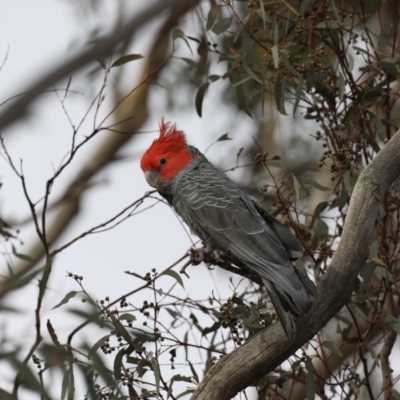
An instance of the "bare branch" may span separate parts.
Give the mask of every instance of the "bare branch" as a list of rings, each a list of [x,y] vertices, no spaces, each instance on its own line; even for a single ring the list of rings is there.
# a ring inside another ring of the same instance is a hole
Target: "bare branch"
[[[399,130],[363,172],[359,178],[353,192],[341,240],[335,255],[327,272],[322,278],[318,286],[318,294],[310,311],[298,319],[297,323],[298,329],[296,336],[291,340],[286,337],[280,322],[256,335],[242,346],[218,362],[205,377],[192,396],[192,400],[219,400],[230,399],[237,393],[247,387],[279,365],[315,335],[340,309],[349,299],[352,291],[354,282],[358,274],[365,263],[368,255],[368,250],[381,200],[388,188],[400,174],[400,164],[398,160],[398,155],[400,151],[400,132]]]
[[[141,86],[117,109],[115,117],[116,121],[126,121],[120,125],[122,130],[131,132],[131,135],[123,135],[116,133],[110,133],[104,140],[90,160],[66,190],[58,204],[51,225],[47,227],[46,242],[52,245],[71,222],[78,213],[82,196],[85,191],[89,186],[92,178],[111,162],[115,160],[115,155],[134,135],[147,119],[148,113],[147,98],[150,85],[148,83]],[[176,24],[179,18],[187,12],[196,2],[182,2],[167,0],[162,5],[177,5],[158,33],[150,53],[150,57],[153,61],[153,65],[157,66],[165,60],[168,50],[169,32]],[[0,288],[0,299],[13,288],[12,281],[18,279],[35,266],[38,261],[45,255],[41,241],[26,252],[34,262],[22,262],[13,269],[13,278],[9,277],[1,281]],[[148,79],[149,75],[147,68],[142,71],[142,80]],[[158,8],[165,9],[159,5],[152,7],[152,12],[156,12]],[[156,69],[154,79],[162,69]],[[145,22],[138,17],[137,21]]]
[[[20,117],[26,110],[29,105],[40,93],[64,78],[97,58],[107,56],[117,44],[125,40],[129,37],[143,25],[156,17],[159,17],[164,11],[169,9],[173,10],[173,14],[177,14],[181,15],[198,3],[194,0],[188,0],[184,2],[180,0],[161,0],[153,4],[140,14],[132,18],[123,26],[104,39],[98,42],[93,46],[89,48],[85,48],[70,60],[59,66],[31,86],[24,95],[20,97],[0,114],[0,130]]]

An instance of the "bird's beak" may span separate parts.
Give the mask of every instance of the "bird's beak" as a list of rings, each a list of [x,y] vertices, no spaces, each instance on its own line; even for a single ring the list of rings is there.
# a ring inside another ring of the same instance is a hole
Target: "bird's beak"
[[[153,170],[146,170],[145,172],[144,170],[145,178],[146,180],[149,185],[155,188],[157,188],[157,183],[159,179],[159,174],[157,171]]]

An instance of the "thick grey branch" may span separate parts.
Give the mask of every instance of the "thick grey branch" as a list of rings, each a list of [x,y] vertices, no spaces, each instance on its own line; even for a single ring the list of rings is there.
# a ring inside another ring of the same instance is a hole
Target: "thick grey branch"
[[[328,270],[319,283],[318,288],[318,295],[311,310],[296,321],[298,327],[296,337],[288,340],[279,322],[259,333],[245,344],[218,362],[205,377],[192,396],[192,400],[228,400],[279,365],[315,335],[340,309],[349,300],[355,279],[366,261],[376,218],[380,205],[381,200],[391,184],[400,174],[400,132],[399,130],[364,171],[360,176],[352,194],[351,200],[341,240],[335,255]]]

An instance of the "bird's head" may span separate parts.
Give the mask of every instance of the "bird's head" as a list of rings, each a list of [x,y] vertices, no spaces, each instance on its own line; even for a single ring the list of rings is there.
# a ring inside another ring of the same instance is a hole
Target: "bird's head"
[[[186,141],[186,137],[183,131],[177,129],[176,125],[165,122],[163,118],[160,124],[160,134],[158,139],[155,139],[151,145],[143,155],[141,159],[140,165],[150,186],[160,190],[163,182],[169,182],[183,169],[193,160],[193,158]]]

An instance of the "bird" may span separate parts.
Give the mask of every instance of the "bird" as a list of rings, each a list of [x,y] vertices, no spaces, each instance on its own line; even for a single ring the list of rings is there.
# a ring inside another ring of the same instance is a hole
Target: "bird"
[[[140,166],[147,182],[151,186],[165,199],[188,226],[193,234],[197,235],[203,243],[206,253],[215,252],[217,257],[259,277],[265,286],[286,334],[290,338],[294,337],[296,332],[296,319],[309,310],[316,295],[316,287],[306,274],[295,268],[292,262],[303,255],[303,247],[300,241],[289,228],[270,215],[255,199],[247,194],[242,188],[216,167],[196,148],[188,144],[185,133],[175,125],[162,119],[159,125],[159,135],[141,157]]]

